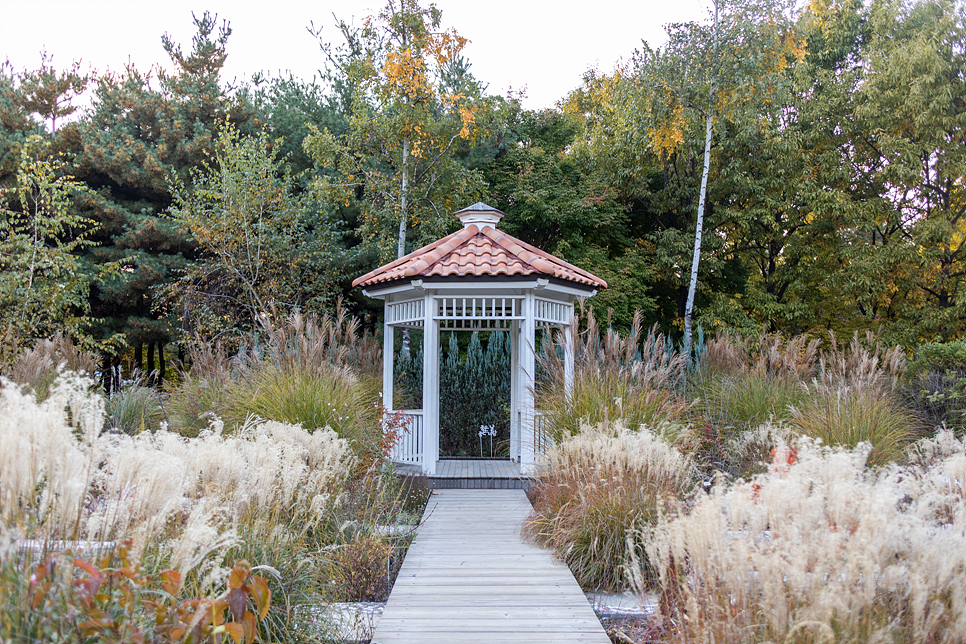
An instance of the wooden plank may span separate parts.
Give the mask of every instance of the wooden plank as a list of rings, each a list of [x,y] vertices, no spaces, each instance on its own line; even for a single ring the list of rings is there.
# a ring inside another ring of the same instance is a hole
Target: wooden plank
[[[498,644],[542,642],[565,644],[608,644],[609,640],[569,569],[546,551],[521,540],[520,529],[531,508],[522,490],[448,490],[433,495],[424,514],[424,521],[406,556],[383,615],[373,635],[372,644],[483,642]],[[480,460],[472,471],[491,476],[502,469]]]

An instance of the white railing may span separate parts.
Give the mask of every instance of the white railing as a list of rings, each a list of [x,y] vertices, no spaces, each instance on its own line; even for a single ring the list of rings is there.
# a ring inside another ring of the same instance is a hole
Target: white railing
[[[403,414],[407,422],[407,430],[399,436],[391,457],[393,461],[403,463],[411,463],[422,464],[423,460],[424,449],[423,410],[405,410]]]
[[[534,305],[535,309],[534,316],[538,326],[542,328],[546,326],[564,325],[569,324],[573,315],[573,306],[562,302],[540,298],[535,298]]]
[[[404,326],[422,326],[424,322],[424,299],[417,299],[386,304],[385,311],[386,324]]]
[[[537,459],[541,459],[546,456],[549,449],[554,443],[549,431],[549,424],[544,412],[535,409],[534,414],[534,454]]]

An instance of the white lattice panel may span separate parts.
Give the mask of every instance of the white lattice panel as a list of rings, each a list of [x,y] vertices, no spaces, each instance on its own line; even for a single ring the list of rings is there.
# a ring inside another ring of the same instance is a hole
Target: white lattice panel
[[[523,313],[524,297],[485,298],[477,297],[437,297],[435,300],[437,309],[435,319],[440,320],[523,320]]]
[[[385,312],[387,323],[392,325],[407,326],[421,326],[424,322],[424,299],[419,299],[387,304]]]
[[[572,315],[572,306],[568,304],[552,300],[540,298],[535,298],[535,319],[539,326],[552,325],[565,325],[570,323]]]

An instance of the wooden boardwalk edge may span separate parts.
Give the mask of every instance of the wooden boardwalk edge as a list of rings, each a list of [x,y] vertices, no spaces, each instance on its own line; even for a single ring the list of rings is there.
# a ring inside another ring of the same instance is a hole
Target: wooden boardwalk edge
[[[531,507],[523,490],[481,489],[448,489],[435,492],[427,505],[423,523],[406,556],[383,614],[373,634],[372,644],[398,644],[446,642],[512,643],[609,644],[610,640],[569,569],[545,550],[523,541],[519,533]]]

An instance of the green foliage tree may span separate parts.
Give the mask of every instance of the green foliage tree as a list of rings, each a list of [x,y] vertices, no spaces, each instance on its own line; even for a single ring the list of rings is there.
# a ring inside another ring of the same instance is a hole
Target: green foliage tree
[[[75,114],[80,107],[73,103],[86,89],[91,79],[89,75],[80,72],[81,63],[76,61],[66,70],[59,70],[53,66],[51,56],[43,52],[40,68],[22,73],[19,91],[23,99],[23,107],[29,113],[37,114],[43,121],[45,128],[49,121],[49,131],[52,135],[58,131],[58,120]]]
[[[208,338],[222,334],[244,332],[277,316],[284,316],[297,309],[324,311],[342,267],[339,237],[330,219],[316,210],[310,196],[297,190],[295,178],[289,173],[265,133],[242,138],[236,129],[226,124],[216,141],[213,160],[190,172],[190,186],[174,175],[171,186],[174,202],[165,217],[187,234],[199,253],[180,272],[180,277],[164,290],[187,334]]]
[[[648,293],[652,275],[643,245],[636,242],[645,233],[621,199],[619,191],[599,182],[589,167],[569,151],[583,128],[579,115],[549,110],[534,112],[520,110],[515,104],[506,104],[504,139],[494,159],[481,166],[489,186],[489,202],[507,213],[500,227],[523,240],[590,271],[606,280],[610,288],[594,296],[594,306],[613,311],[614,324],[629,326],[635,310],[639,309],[650,315],[655,311],[655,303]]]
[[[628,208],[630,216],[641,220],[639,241],[652,273],[651,292],[665,319],[684,331],[686,345],[690,342],[690,313],[697,302],[704,310],[702,322],[706,328],[749,323],[740,302],[746,287],[746,270],[737,254],[733,230],[745,212],[729,208],[730,193],[722,180],[735,160],[736,139],[746,145],[760,137],[772,103],[782,104],[788,77],[802,54],[789,3],[763,3],[748,1],[720,3],[718,27],[692,23],[668,26],[669,43],[656,51],[646,47],[610,76],[588,75],[582,88],[570,96],[565,109],[584,118],[585,130],[573,148],[577,158],[598,183],[609,187]]]
[[[896,291],[881,294],[879,300],[888,298],[894,323],[908,325],[907,344],[918,340],[951,339],[966,330],[966,248],[963,243],[966,232],[966,116],[966,9],[960,2],[918,2],[914,4],[883,1],[870,11],[871,34],[866,55],[867,75],[856,97],[856,112],[874,128],[867,135],[875,144],[875,180],[880,189],[880,210],[873,221],[863,221],[863,231],[875,236],[862,247],[886,258],[879,279]],[[879,235],[887,241],[883,246],[874,241]]]
[[[36,69],[16,72],[8,61],[0,64],[0,184],[14,184],[20,165],[20,152],[30,137],[41,136],[51,142],[51,153],[75,153],[78,144],[77,121],[63,121],[77,112],[78,106],[74,102],[87,87],[91,79],[89,75],[80,73],[80,63],[74,62],[68,70],[60,71],[55,68],[49,55],[42,53],[40,66]]]
[[[338,27],[349,45],[329,56],[339,75],[344,97],[350,101],[349,128],[345,134],[318,129],[306,139],[306,148],[320,169],[325,170],[315,188],[333,204],[359,203],[361,239],[377,248],[379,261],[406,254],[411,228],[416,226],[418,242],[441,236],[453,223],[446,215],[479,198],[483,191],[481,175],[458,162],[456,155],[460,144],[474,141],[484,133],[489,105],[478,83],[468,73],[460,54],[467,41],[452,30],[440,30],[441,12],[433,6],[422,9],[416,0],[391,0],[378,15],[368,17],[359,31],[340,21]]]
[[[64,173],[64,162],[47,155],[48,144],[35,136],[23,146],[14,188],[0,188],[0,322],[7,337],[14,337],[27,343],[49,337],[59,332],[68,334],[90,349],[93,344],[86,328],[90,309],[88,298],[90,276],[82,269],[76,251],[93,243],[88,239],[93,222],[72,212],[72,201],[85,187]]]
[[[191,170],[212,155],[219,125],[228,121],[245,132],[255,117],[245,94],[235,95],[219,81],[231,28],[207,12],[193,18],[197,31],[188,54],[167,35],[161,41],[175,68],[171,73],[161,70],[142,73],[132,65],[122,74],[105,74],[98,79],[90,112],[82,127],[83,149],[77,160],[77,176],[93,189],[93,194],[78,205],[83,213],[100,224],[95,240],[100,243],[86,258],[93,265],[124,261],[124,270],[96,284],[92,292],[92,312],[103,321],[98,332],[106,336],[120,331],[134,349],[134,366],[144,368],[142,345],[148,346],[146,372],[155,371],[155,349],[159,357],[158,370],[164,375],[164,345],[179,338],[177,319],[163,306],[155,306],[154,294],[158,288],[171,282],[196,251],[187,236],[160,215],[171,203],[168,178],[174,176],[187,183]]]

